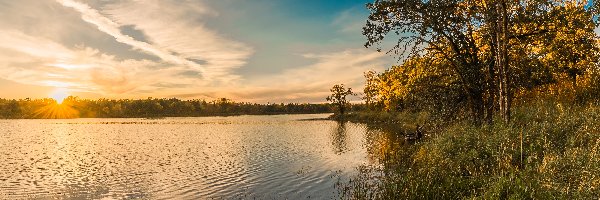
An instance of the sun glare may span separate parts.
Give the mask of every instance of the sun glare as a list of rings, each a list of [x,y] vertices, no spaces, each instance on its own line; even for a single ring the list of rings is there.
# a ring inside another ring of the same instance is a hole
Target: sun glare
[[[68,98],[68,94],[69,95],[67,90],[63,88],[58,88],[60,89],[56,89],[51,95],[51,99],[52,98],[57,101],[58,104],[62,104],[62,103],[67,96]]]

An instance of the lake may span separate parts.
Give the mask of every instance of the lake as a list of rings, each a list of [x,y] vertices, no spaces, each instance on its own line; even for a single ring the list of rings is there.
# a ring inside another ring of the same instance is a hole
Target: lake
[[[285,115],[148,119],[78,119],[56,120],[0,120],[0,199],[60,198],[85,199],[130,199],[134,198],[153,199],[226,199],[239,198],[278,199],[286,198],[295,199],[305,198],[326,199],[338,198],[336,183],[346,180],[357,173],[357,167],[363,164],[376,165],[381,152],[392,142],[388,133],[362,124],[321,120],[329,114],[312,114],[308,115]]]

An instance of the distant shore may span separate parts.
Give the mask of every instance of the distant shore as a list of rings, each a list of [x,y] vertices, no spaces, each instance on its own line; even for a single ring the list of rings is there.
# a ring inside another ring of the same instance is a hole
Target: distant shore
[[[59,104],[56,100],[50,98],[42,99],[0,99],[0,119],[59,119],[82,118],[153,118],[176,117],[232,116],[243,115],[270,115],[293,114],[310,114],[333,113],[334,110],[330,104],[298,103],[281,103],[277,104],[273,103],[263,104],[243,102],[237,102],[224,98],[210,101],[202,100],[182,100],[173,98],[167,99],[166,98],[160,99],[153,98],[130,100],[132,99],[121,99],[117,100],[105,99],[92,100],[86,99],[80,99],[72,96],[66,98]]]

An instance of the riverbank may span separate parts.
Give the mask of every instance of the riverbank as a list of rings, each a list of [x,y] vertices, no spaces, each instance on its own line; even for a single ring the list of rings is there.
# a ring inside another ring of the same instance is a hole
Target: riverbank
[[[432,116],[429,112],[384,112],[369,110],[363,110],[365,111],[351,112],[342,116],[337,113],[331,115],[327,119],[338,121],[347,121],[357,123],[362,123],[376,126],[388,129],[390,128],[398,130],[407,130],[405,131],[416,130],[417,125],[421,126],[423,130],[429,133],[433,133],[442,131],[446,127],[454,122],[445,121]]]
[[[462,198],[507,199],[511,198],[520,199],[598,199],[600,192],[600,125],[600,107],[595,105],[573,106],[550,102],[538,102],[530,105],[518,107],[514,110],[513,122],[509,124],[497,123],[495,125],[476,127],[464,120],[453,121],[443,126],[436,126],[439,130],[430,129],[426,138],[414,145],[399,152],[387,152],[388,156],[383,166],[362,166],[359,175],[353,178],[351,182],[340,187],[343,199],[457,199]],[[377,123],[388,123],[407,124],[423,123],[429,118],[426,113],[405,114],[373,113],[355,113],[343,117],[347,121],[371,121]],[[401,118],[407,116],[413,118],[407,119]]]

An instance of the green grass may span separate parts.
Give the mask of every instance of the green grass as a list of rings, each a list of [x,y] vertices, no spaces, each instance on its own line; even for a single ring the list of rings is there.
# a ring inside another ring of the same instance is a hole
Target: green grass
[[[384,162],[384,167],[362,166],[359,174],[348,183],[340,187],[343,199],[531,199],[600,199],[600,107],[592,105],[582,106],[568,106],[552,102],[538,102],[532,105],[518,107],[514,111],[513,122],[509,124],[497,123],[491,126],[476,127],[465,121],[457,121],[429,132],[430,136],[417,144],[406,147],[396,152],[389,152],[392,156]],[[383,121],[405,123],[425,122],[428,118],[422,113],[411,114],[360,113],[345,118]],[[413,117],[408,120],[401,117]]]

